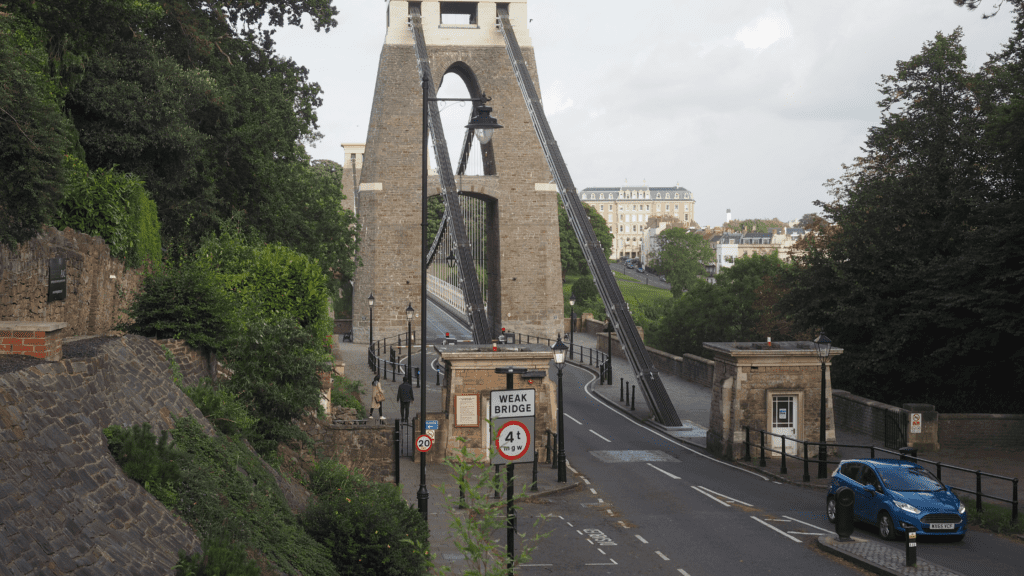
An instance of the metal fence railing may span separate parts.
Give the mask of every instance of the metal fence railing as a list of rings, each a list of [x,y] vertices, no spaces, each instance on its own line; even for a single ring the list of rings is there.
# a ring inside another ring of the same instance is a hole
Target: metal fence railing
[[[585,364],[595,368],[598,372],[600,385],[606,384],[611,385],[612,381],[612,371],[610,357],[602,351],[580,345],[572,344],[567,352],[567,360],[581,365]],[[526,334],[506,333],[505,338],[505,344],[526,343],[524,344],[541,343],[551,346],[557,341],[549,338],[534,336]]]
[[[955,470],[973,474],[975,478],[975,485],[974,489],[946,484],[950,489],[974,496],[978,514],[983,511],[983,499],[997,500],[1011,505],[1011,521],[1016,522],[1018,518],[1019,505],[1018,488],[1020,479],[970,469],[917,457],[906,452],[873,446],[816,442],[799,440],[785,435],[761,430],[752,430],[760,435],[760,444],[753,447],[759,452],[759,466],[763,467],[767,466],[765,452],[780,454],[780,474],[788,474],[787,458],[803,461],[803,482],[810,481],[809,464],[813,462],[823,462],[827,465],[838,465],[840,460],[819,460],[817,456],[808,459],[808,446],[826,450],[826,456],[829,447],[863,449],[869,452],[871,460],[875,458],[877,452],[894,455],[901,459],[933,466],[936,477],[941,483],[943,470]],[[1006,498],[983,492],[982,477],[1011,483],[1012,498]],[[745,426],[744,451],[744,460],[750,462],[751,456],[750,427]],[[786,442],[803,446],[803,457],[786,453]],[[765,445],[765,436],[781,438],[781,446],[777,449]]]

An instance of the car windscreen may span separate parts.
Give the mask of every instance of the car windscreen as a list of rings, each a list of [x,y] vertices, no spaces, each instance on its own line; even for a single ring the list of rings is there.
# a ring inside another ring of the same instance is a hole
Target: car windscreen
[[[938,480],[927,470],[923,468],[899,467],[897,468],[883,468],[878,470],[885,488],[896,491],[939,491],[944,489],[942,483]]]

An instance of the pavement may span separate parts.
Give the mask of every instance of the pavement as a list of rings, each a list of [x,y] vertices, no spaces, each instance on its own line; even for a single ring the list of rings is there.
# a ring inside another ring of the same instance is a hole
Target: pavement
[[[706,449],[706,434],[710,418],[711,390],[673,375],[661,374],[666,391],[683,423],[682,427],[667,430],[653,422],[652,413],[641,393],[633,394],[635,379],[627,360],[613,357],[613,385],[595,385],[590,386],[598,398],[638,420],[693,446]],[[456,535],[451,527],[454,520],[467,518],[467,512],[457,508],[458,486],[444,465],[427,463],[426,469],[431,547],[439,564],[450,565],[457,574],[470,567],[456,544]],[[909,575],[958,575],[953,571],[920,558],[915,567],[906,567],[904,552],[884,543],[855,538],[840,542],[836,536],[821,536],[818,542],[819,548],[880,574]],[[976,450],[940,450],[932,452],[919,452],[918,457],[961,467],[1016,478],[1024,476],[1024,452],[981,448]],[[804,482],[804,464],[799,460],[787,457],[785,470],[779,458],[767,459],[763,468],[756,457],[749,462],[734,462],[778,480],[824,490],[834,466],[827,466],[826,477],[819,480],[816,461],[808,466],[808,480]],[[362,381],[367,392],[374,374],[366,364],[366,344],[341,343],[340,347],[346,363],[346,376]],[[555,469],[543,462],[538,467],[537,492],[527,492],[532,498],[542,498],[575,487],[574,483],[558,484]],[[416,506],[420,479],[420,464],[404,457],[399,468],[403,495],[411,505]],[[943,468],[942,479],[947,485],[975,488],[976,474]],[[392,422],[399,412],[396,396],[398,383],[387,380],[385,386],[384,415]],[[869,446],[881,444],[866,435],[839,428],[836,432],[837,443]],[[1010,482],[983,479],[983,491],[1005,498],[1013,497]],[[431,383],[425,387],[428,412],[441,409],[440,388]],[[840,448],[838,458],[871,457],[868,449]],[[574,345],[596,348],[596,335],[574,334]],[[516,491],[532,476],[528,464],[525,471],[517,470]],[[578,365],[590,369],[590,355],[574,359]],[[413,407],[418,410],[420,389],[414,388],[416,398]],[[877,452],[876,457],[887,457],[885,453]],[[441,494],[449,494],[448,503]],[[626,402],[627,388],[630,402]]]

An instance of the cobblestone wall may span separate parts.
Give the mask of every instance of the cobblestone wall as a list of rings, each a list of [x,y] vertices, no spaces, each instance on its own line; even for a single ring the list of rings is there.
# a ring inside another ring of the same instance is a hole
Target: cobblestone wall
[[[109,333],[123,317],[120,311],[141,285],[141,276],[135,271],[125,270],[122,262],[110,256],[110,249],[102,239],[68,229],[60,231],[52,227],[47,227],[34,238],[21,244],[16,251],[0,245],[0,321],[67,322],[69,326],[62,332],[63,337]],[[65,257],[67,276],[67,299],[47,303],[48,259]]]

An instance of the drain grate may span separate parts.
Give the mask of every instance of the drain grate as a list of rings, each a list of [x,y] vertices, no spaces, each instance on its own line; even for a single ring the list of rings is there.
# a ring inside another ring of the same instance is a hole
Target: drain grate
[[[637,462],[679,462],[677,459],[659,450],[620,450],[616,451],[590,451],[593,456],[606,463]]]

